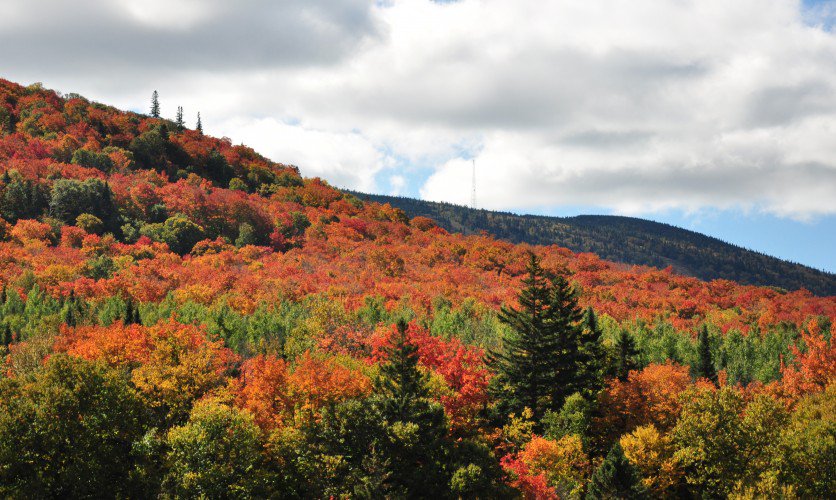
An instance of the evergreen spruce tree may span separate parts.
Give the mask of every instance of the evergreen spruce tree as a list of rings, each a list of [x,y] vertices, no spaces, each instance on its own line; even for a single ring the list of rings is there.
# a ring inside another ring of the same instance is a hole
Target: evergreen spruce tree
[[[578,306],[575,292],[563,276],[550,276],[541,266],[539,257],[530,252],[527,267],[528,274],[523,281],[524,286],[518,297],[520,309],[503,307],[498,318],[511,327],[512,332],[502,339],[501,349],[489,352],[486,362],[498,376],[500,387],[496,387],[494,392],[511,409],[517,411],[528,406],[532,411],[536,422],[547,412],[559,410],[565,398],[577,390],[579,383],[578,375],[583,366],[583,356],[580,350],[581,321],[582,314]]]
[[[7,323],[3,323],[0,327],[0,347],[5,347],[12,343],[13,339],[13,334],[10,327]]]
[[[178,131],[183,131],[185,128],[185,124],[183,114],[183,110],[182,106],[178,106],[177,108],[176,119],[176,126]]]
[[[636,469],[626,458],[620,444],[616,442],[609,452],[604,460],[591,477],[588,487],[586,498],[590,500],[611,499],[639,499],[648,498],[647,492]]]
[[[584,358],[583,383],[586,390],[592,395],[597,392],[603,387],[606,361],[606,355],[602,341],[603,332],[598,324],[597,317],[592,307],[588,307],[585,312],[584,317],[584,326],[581,338],[581,352]]]
[[[155,89],[152,94],[151,116],[155,118],[160,118],[160,107],[158,97],[158,93]]]
[[[694,369],[694,375],[698,378],[705,378],[709,380],[716,386],[718,382],[718,378],[712,357],[710,345],[710,340],[707,326],[703,325],[698,335],[697,359],[697,363]]]
[[[388,477],[384,482],[387,496],[423,498],[443,494],[450,480],[445,466],[447,458],[447,421],[442,407],[429,399],[428,376],[418,368],[418,347],[408,339],[406,321],[400,320],[397,324],[397,331],[391,346],[386,349],[387,361],[380,366],[380,375],[375,382],[375,391],[380,398],[379,402],[388,438],[382,441],[382,460],[388,470]]]
[[[129,297],[126,302],[126,310],[124,320],[124,325],[137,324],[141,324],[140,315],[138,307],[134,304],[133,300]]]
[[[78,326],[82,318],[82,313],[83,313],[81,301],[75,296],[74,291],[71,290],[70,294],[64,302],[61,312],[61,319],[67,326],[72,327]]]
[[[631,334],[626,329],[622,329],[616,342],[616,356],[615,363],[612,374],[622,381],[626,381],[630,371],[639,368],[636,359],[639,353],[634,340]]]
[[[201,134],[202,135],[203,133],[203,129],[200,112],[198,112],[197,115],[197,119],[196,126],[195,130]]]

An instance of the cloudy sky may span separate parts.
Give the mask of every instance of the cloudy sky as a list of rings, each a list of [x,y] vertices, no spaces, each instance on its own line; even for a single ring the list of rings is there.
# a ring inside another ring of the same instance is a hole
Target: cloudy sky
[[[748,247],[836,272],[836,0],[468,0],[439,2],[417,0],[0,0],[0,77],[80,94],[127,109],[146,111],[152,89],[160,92],[163,115],[172,117],[179,104],[191,118],[200,110],[207,132],[247,144],[275,160],[298,165],[305,176],[321,176],[336,186],[467,204],[470,198],[470,160],[476,158],[479,207],[542,214],[612,213],[642,216],[705,232]]]

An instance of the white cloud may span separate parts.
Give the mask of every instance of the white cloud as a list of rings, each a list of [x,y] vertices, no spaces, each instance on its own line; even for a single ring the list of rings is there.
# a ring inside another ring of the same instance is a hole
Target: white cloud
[[[302,174],[307,177],[321,177],[338,186],[364,191],[375,191],[377,187],[374,180],[375,175],[385,167],[386,160],[370,141],[359,133],[332,132],[310,129],[300,125],[292,125],[279,122],[273,118],[253,119],[234,119],[223,123],[216,127],[220,134],[231,137],[245,137],[248,145],[265,155],[299,167]]]
[[[399,175],[393,175],[389,177],[390,190],[389,194],[393,196],[397,196],[401,194],[406,186],[406,177]]]
[[[606,207],[624,213],[646,213],[665,209],[744,208],[797,218],[836,213],[836,36],[822,27],[832,24],[832,8],[803,9],[797,0],[678,0],[674,1],[474,0],[440,3],[427,0],[249,1],[231,4],[209,0],[197,11],[192,0],[178,0],[174,8],[141,11],[139,19],[123,6],[133,1],[78,0],[71,8],[56,0],[14,0],[2,4],[15,20],[0,24],[0,57],[13,79],[41,80],[50,86],[127,107],[144,109],[151,90],[160,89],[164,115],[183,104],[189,117],[201,109],[208,132],[242,141],[279,161],[298,164],[305,175],[319,175],[336,184],[357,189],[403,192],[405,179],[428,178],[419,191],[426,198],[469,203],[471,156],[477,157],[479,206],[501,209],[541,209],[565,204]],[[389,185],[377,186],[374,179],[383,171]]]

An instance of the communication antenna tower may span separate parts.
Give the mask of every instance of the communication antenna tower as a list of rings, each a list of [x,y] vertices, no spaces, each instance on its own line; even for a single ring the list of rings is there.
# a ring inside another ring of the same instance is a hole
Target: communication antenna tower
[[[475,159],[472,159],[472,183],[471,204],[471,208],[475,210],[477,208],[476,195],[476,168]]]

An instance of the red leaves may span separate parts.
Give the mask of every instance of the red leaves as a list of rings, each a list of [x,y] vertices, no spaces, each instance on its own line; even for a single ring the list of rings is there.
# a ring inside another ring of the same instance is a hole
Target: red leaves
[[[487,402],[488,398],[486,391],[491,375],[483,363],[483,350],[464,345],[456,338],[448,340],[433,336],[425,329],[410,324],[408,330],[408,339],[418,346],[420,364],[441,376],[453,393],[441,395],[440,399],[450,420],[451,426],[454,430],[472,429],[476,424],[475,419],[478,412]],[[375,336],[372,341],[373,349],[371,358],[375,361],[382,361],[384,354],[383,350],[396,330],[392,327],[385,335]]]

